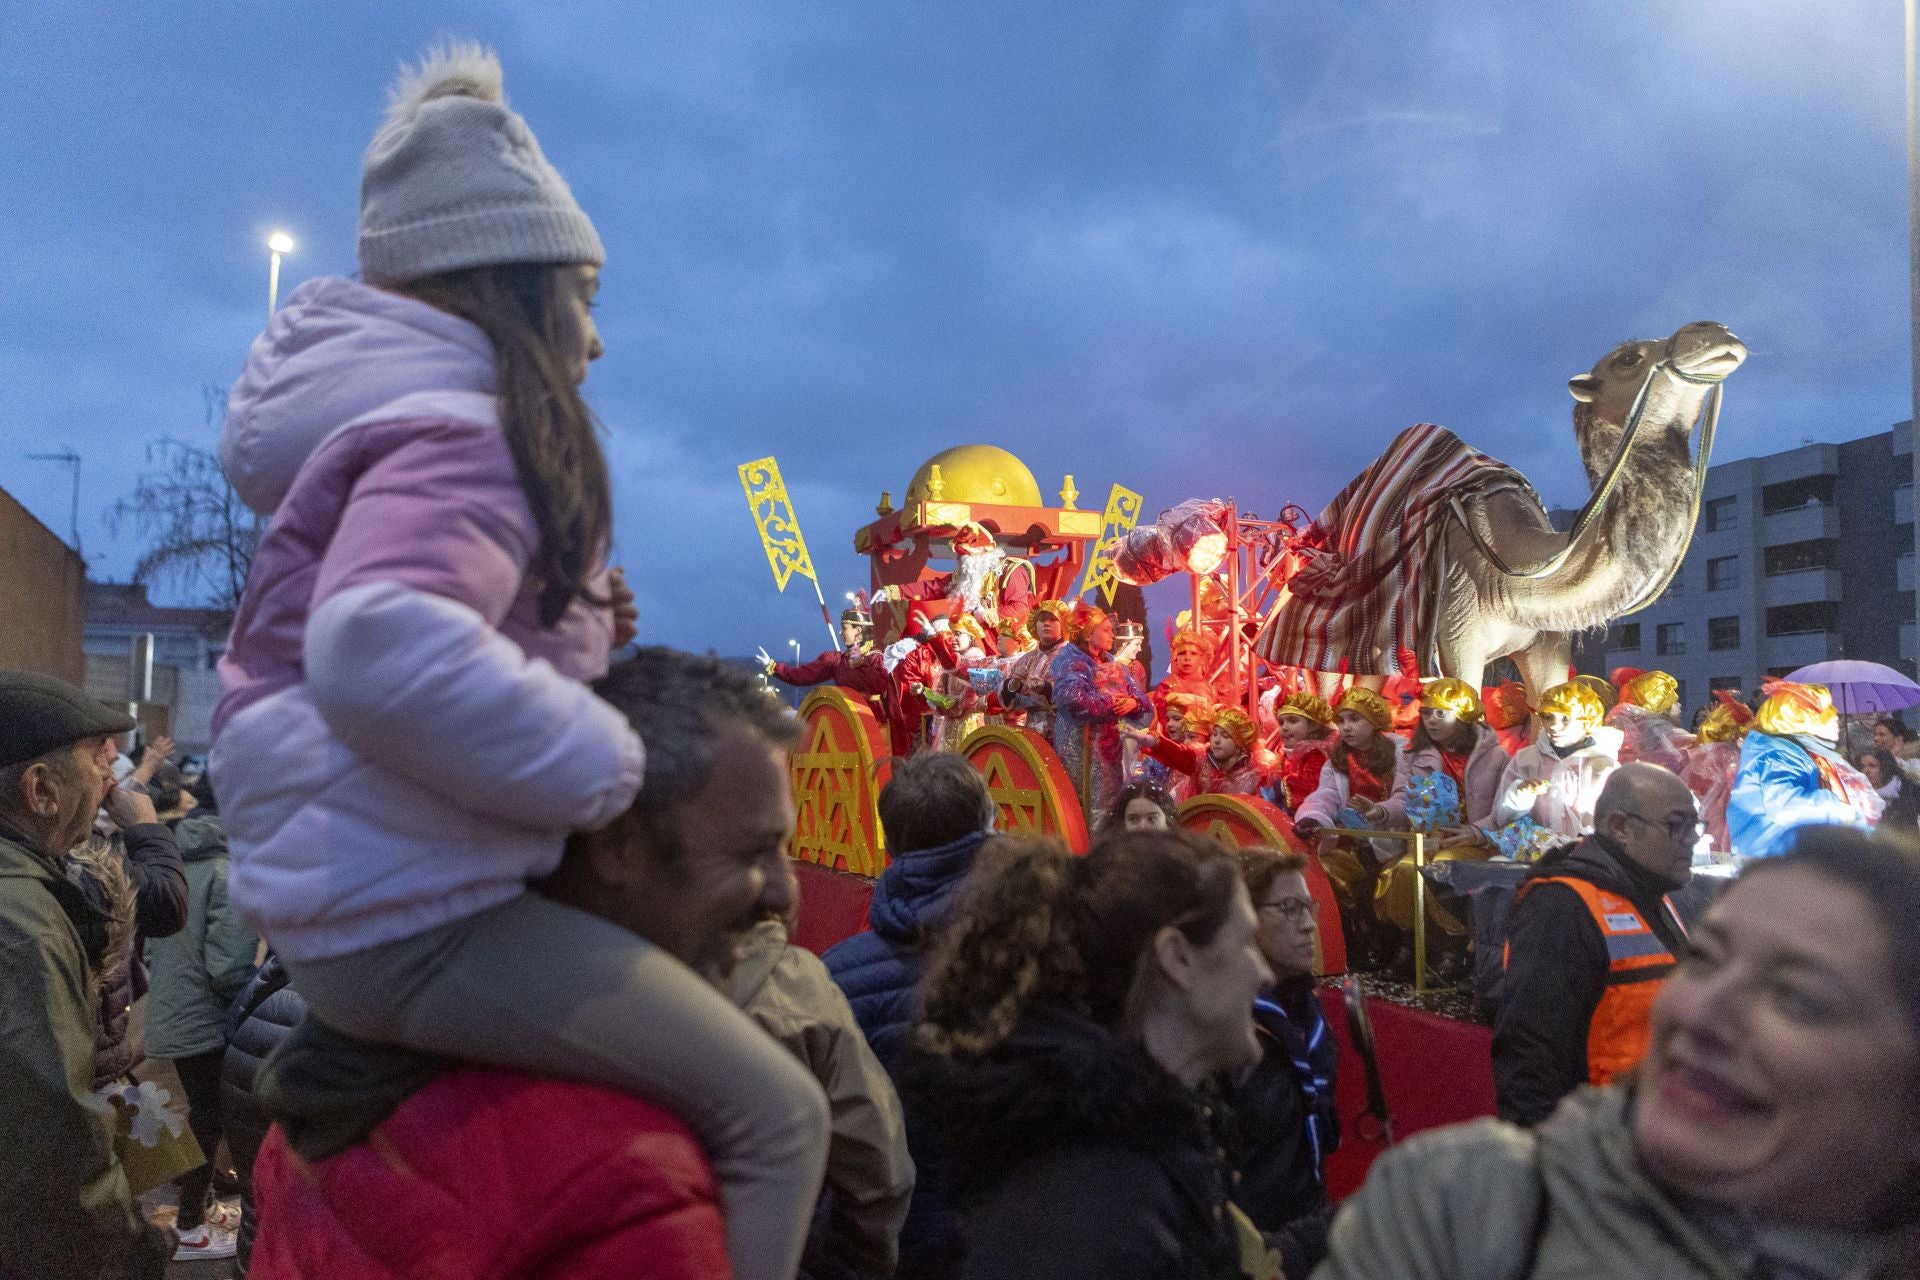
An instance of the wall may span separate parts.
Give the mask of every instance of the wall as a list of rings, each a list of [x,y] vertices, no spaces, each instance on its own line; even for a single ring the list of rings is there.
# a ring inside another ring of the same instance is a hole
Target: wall
[[[4,491],[0,489],[0,668],[25,669],[61,678],[78,685],[85,679],[82,649],[85,568],[83,559]]]

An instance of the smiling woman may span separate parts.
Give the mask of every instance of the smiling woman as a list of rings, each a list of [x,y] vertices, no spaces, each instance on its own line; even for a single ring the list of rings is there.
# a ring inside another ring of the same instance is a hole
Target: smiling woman
[[[1655,1004],[1651,1048],[1636,1082],[1578,1091],[1531,1134],[1489,1120],[1419,1137],[1380,1162],[1336,1227],[1324,1280],[1370,1277],[1724,1276],[1887,1277],[1920,1275],[1920,928],[1920,848],[1842,828],[1809,828],[1787,855],[1756,863],[1720,898],[1692,933],[1692,947]]]

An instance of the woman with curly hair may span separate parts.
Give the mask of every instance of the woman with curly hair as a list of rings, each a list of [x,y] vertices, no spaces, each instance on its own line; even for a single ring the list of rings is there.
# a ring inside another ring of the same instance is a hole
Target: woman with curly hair
[[[1207,1278],[1278,1274],[1252,1228],[1231,1204],[1206,1081],[1257,1062],[1252,1003],[1272,976],[1256,944],[1256,917],[1233,856],[1211,841],[1179,832],[1138,832],[1106,837],[1082,860],[1047,842],[998,840],[985,851],[928,977],[904,1086],[945,1142],[964,1219],[965,1277]]]

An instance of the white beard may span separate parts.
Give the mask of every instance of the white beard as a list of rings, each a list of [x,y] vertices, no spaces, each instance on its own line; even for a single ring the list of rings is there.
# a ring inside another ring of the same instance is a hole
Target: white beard
[[[963,555],[957,564],[948,591],[949,598],[959,598],[968,612],[979,610],[986,602],[986,593],[1006,556],[1005,551],[997,546],[988,549]]]

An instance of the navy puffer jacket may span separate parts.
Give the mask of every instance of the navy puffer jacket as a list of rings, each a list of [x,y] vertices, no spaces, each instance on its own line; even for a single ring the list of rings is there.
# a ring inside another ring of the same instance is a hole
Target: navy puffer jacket
[[[845,994],[867,1041],[897,1085],[919,999],[919,985],[927,966],[932,941],[956,908],[959,888],[991,832],[982,832],[933,848],[898,854],[877,881],[869,912],[869,929],[831,948],[823,957],[833,978]],[[915,1191],[901,1235],[899,1274],[937,1280],[959,1274],[960,1238],[949,1201],[944,1156],[916,1108],[903,1097],[907,1141],[916,1171]]]
[[[278,957],[270,955],[230,1007],[227,1030],[228,1047],[222,1063],[221,1096],[222,1124],[242,1192],[242,1219],[233,1275],[245,1277],[258,1224],[252,1200],[253,1163],[272,1123],[254,1094],[255,1079],[262,1060],[283,1041],[306,1012],[306,1000],[288,985],[289,977]]]

